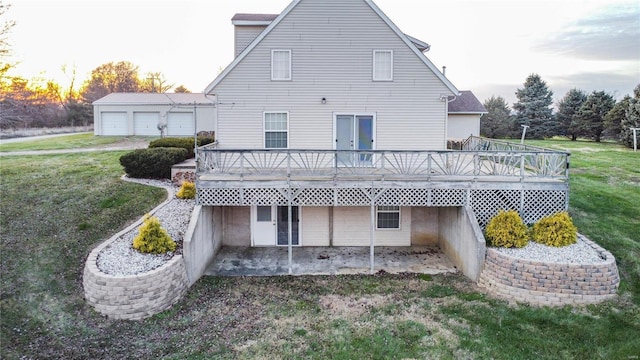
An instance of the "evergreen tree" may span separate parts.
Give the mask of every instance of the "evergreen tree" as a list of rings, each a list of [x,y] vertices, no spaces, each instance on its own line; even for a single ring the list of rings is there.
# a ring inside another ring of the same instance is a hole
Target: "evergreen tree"
[[[514,103],[513,107],[516,112],[516,123],[518,126],[525,125],[531,126],[527,131],[527,136],[536,139],[540,139],[553,134],[554,122],[551,106],[553,101],[552,99],[553,93],[539,75],[535,74],[531,74],[526,80],[523,88],[519,89],[515,93],[519,101]]]
[[[492,96],[492,97],[486,100],[483,104],[487,111],[487,113],[482,115],[480,119],[480,132],[482,136],[493,138],[503,138],[511,136],[510,130],[511,124],[511,111],[506,102],[505,99],[499,96],[497,97]]]
[[[608,136],[612,137],[617,140],[620,138],[621,128],[622,124],[624,120],[632,98],[627,94],[623,99],[617,102],[611,110],[605,115],[604,122],[604,126],[605,128],[604,133]]]
[[[578,130],[581,135],[591,138],[597,142],[600,142],[602,133],[604,129],[604,116],[613,108],[615,101],[611,95],[606,93],[603,91],[593,91],[587,98],[576,115],[576,119],[578,120]]]
[[[624,119],[621,124],[621,128],[620,139],[622,143],[631,148],[633,147],[633,132],[630,128],[640,128],[640,83],[634,88],[634,97],[629,101],[629,105],[626,111]]]
[[[556,114],[556,124],[555,135],[566,136],[570,138],[574,142],[577,138],[578,132],[576,128],[576,123],[574,123],[574,119],[575,115],[587,98],[587,95],[581,90],[575,88],[568,91],[558,104],[558,111]]]

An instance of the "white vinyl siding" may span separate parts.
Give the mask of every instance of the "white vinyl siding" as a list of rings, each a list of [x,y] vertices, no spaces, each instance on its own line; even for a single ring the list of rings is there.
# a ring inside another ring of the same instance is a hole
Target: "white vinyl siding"
[[[271,65],[271,80],[291,80],[291,50],[272,50]]]
[[[302,213],[301,219],[302,223],[302,237],[304,240],[304,246],[330,246],[329,233],[329,207],[301,207]]]
[[[288,113],[284,112],[274,112],[272,113],[264,113],[264,148],[269,149],[288,148]]]
[[[376,229],[400,229],[401,219],[400,206],[378,206],[376,209]]]
[[[281,22],[211,91],[218,98],[218,126],[216,136],[220,148],[264,149],[263,113],[286,109],[289,113],[289,149],[333,149],[335,145],[333,114],[376,114],[376,131],[375,148],[379,150],[440,150],[445,148],[446,129],[445,124],[446,106],[439,96],[451,93],[446,86],[365,2],[355,1],[327,0],[323,2],[300,1]],[[292,66],[292,81],[271,81],[270,61],[272,49],[290,49],[295,56]],[[393,81],[372,82],[372,52],[378,49],[393,49]],[[326,98],[326,104],[322,104],[321,98]]]
[[[333,222],[333,246],[370,246],[371,216],[371,211],[370,207],[334,207]],[[400,229],[392,231],[385,229],[375,230],[375,246],[411,246],[411,207],[401,207],[402,215]]]
[[[373,50],[373,81],[393,81],[393,50]]]
[[[235,26],[235,56],[237,57],[267,26]]]
[[[447,126],[447,138],[452,139],[467,139],[470,135],[479,136],[480,132],[480,114],[449,114]]]

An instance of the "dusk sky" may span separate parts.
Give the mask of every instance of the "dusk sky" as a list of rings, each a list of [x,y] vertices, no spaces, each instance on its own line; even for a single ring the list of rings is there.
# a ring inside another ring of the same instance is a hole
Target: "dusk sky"
[[[446,76],[461,90],[472,90],[482,102],[493,95],[503,97],[511,104],[516,101],[515,92],[532,72],[539,74],[554,93],[556,103],[570,89],[576,87],[587,92],[605,90],[617,99],[631,93],[640,80],[640,1],[636,0],[464,1],[373,0],[403,32],[431,44],[431,50],[425,54],[438,68],[447,67]],[[231,18],[236,13],[279,13],[289,4],[288,0],[36,0],[5,0],[12,6],[4,18],[15,20],[16,24],[9,37],[13,52],[11,61],[19,63],[12,74],[30,78],[36,76],[53,79],[65,86],[69,81],[71,71],[75,66],[77,83],[87,80],[92,69],[111,61],[129,61],[139,67],[141,76],[150,71],[160,71],[172,83],[184,85],[193,92],[201,92],[233,58],[233,29]],[[67,76],[60,70],[64,65],[67,69]]]

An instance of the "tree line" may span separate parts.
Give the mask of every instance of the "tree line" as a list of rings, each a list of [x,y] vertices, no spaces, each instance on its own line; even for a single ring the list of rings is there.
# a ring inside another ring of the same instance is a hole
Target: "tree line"
[[[175,86],[168,82],[161,72],[149,72],[141,79],[138,67],[128,61],[110,62],[99,66],[92,70],[90,78],[81,85],[80,89],[76,91],[76,70],[71,71],[71,80],[68,88],[64,88],[54,81],[41,78],[28,79],[18,76],[10,76],[10,70],[16,66],[8,60],[12,51],[8,37],[11,30],[15,25],[14,21],[4,18],[11,6],[0,0],[0,129],[11,128],[23,128],[89,125],[93,122],[93,102],[113,92],[152,92],[159,93],[166,92]],[[183,86],[179,86],[174,89],[175,92],[190,92]],[[63,72],[67,73],[64,67]]]
[[[75,126],[86,126],[93,123],[93,102],[113,92],[136,92],[159,93],[166,92],[173,88],[175,92],[190,92],[182,85],[174,88],[174,84],[168,82],[161,72],[148,72],[144,78],[140,77],[138,67],[129,62],[121,61],[103,64],[92,70],[90,78],[82,84],[79,90],[75,89],[76,76],[74,71],[68,88],[62,88],[56,81],[39,78],[27,79],[17,76],[11,76],[7,74],[12,65],[5,65],[0,68],[0,128],[21,128]]]
[[[578,88],[570,89],[557,104],[557,111],[553,112],[553,93],[538,74],[531,74],[526,79],[522,88],[518,88],[516,92],[517,101],[511,110],[503,97],[495,96],[485,100],[483,104],[488,112],[482,115],[480,122],[481,136],[493,138],[519,138],[523,130],[523,126],[527,126],[526,137],[533,139],[543,139],[557,136],[566,137],[574,141],[580,138],[590,139],[599,143],[603,138],[616,140],[629,147],[633,147],[633,132],[631,128],[640,128],[640,83],[635,88],[632,96],[627,94],[617,102],[612,95],[602,91],[594,91],[588,94]]]

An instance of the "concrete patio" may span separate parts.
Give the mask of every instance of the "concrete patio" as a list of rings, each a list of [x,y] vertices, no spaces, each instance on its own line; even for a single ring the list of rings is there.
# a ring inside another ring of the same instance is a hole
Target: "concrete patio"
[[[225,246],[220,250],[206,270],[205,275],[214,276],[260,276],[289,275],[287,247],[231,247]],[[292,275],[327,275],[350,274],[370,274],[370,247],[294,247],[292,253]],[[375,272],[382,270],[389,273],[397,273],[406,272],[430,274],[453,273],[457,271],[454,265],[438,248],[422,246],[411,247],[375,247]]]

